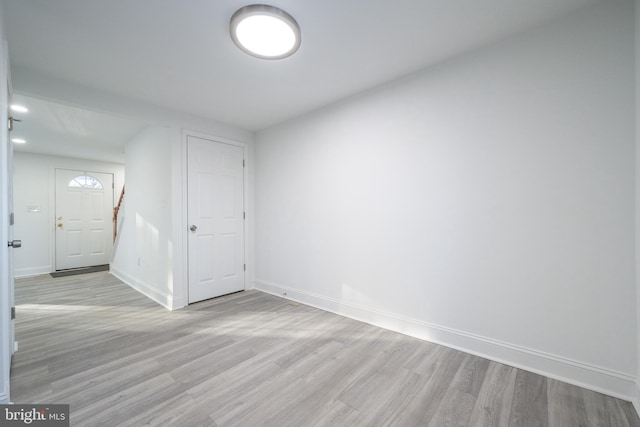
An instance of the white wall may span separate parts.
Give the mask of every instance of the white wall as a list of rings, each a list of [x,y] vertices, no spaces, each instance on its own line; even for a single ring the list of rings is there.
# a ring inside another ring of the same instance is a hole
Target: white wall
[[[127,170],[127,180],[124,202],[120,217],[121,227],[115,248],[111,269],[114,274],[133,287],[169,308],[173,308],[173,270],[172,261],[174,245],[172,239],[172,171],[171,167],[172,151],[172,143],[176,136],[176,129],[152,126],[147,128],[127,144],[125,150],[125,163]]]
[[[632,2],[607,2],[496,45],[485,48],[278,127],[258,133],[256,148],[256,287],[400,331],[619,396],[631,397],[637,370],[635,281],[634,276],[634,83]]]
[[[22,240],[23,247],[14,252],[15,277],[45,273],[55,271],[55,168],[83,170],[110,173],[114,175],[115,190],[114,195],[114,203],[116,202],[125,179],[124,172],[124,165],[120,164],[73,158],[35,154],[23,152],[14,152],[14,203],[15,221],[14,234],[16,239]],[[38,207],[40,212],[28,212],[28,207]]]

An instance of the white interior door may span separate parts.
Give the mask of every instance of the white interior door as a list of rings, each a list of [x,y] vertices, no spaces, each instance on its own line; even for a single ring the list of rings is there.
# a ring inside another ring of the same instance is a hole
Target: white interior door
[[[22,247],[19,239],[14,240],[14,200],[13,177],[13,145],[10,141],[7,146],[7,160],[6,164],[7,174],[7,186],[8,196],[7,205],[9,213],[9,221],[8,234],[12,249],[9,252],[8,272],[9,276],[9,303],[12,311],[10,325],[11,355],[15,352],[16,345],[15,336],[15,316],[13,310],[15,310],[14,256],[13,249]],[[10,102],[11,100],[11,93],[8,86],[7,89]],[[9,133],[7,127],[7,140],[9,140]],[[9,119],[7,118],[5,122]]]
[[[188,301],[191,303],[238,291],[244,290],[244,180],[243,176],[244,156],[242,147],[211,141],[196,137],[188,136],[187,141],[188,167],[188,219],[189,223],[188,252]]]
[[[109,264],[113,246],[113,174],[60,169],[56,169],[55,173],[56,187],[55,195],[56,225],[56,270],[60,270]]]
[[[11,360],[15,347],[14,321],[11,315],[11,309],[13,305],[13,289],[14,285],[12,249],[8,246],[9,241],[13,245],[12,194],[12,148],[9,139],[8,120],[9,114],[8,110],[10,98],[8,71],[8,48],[5,40],[2,46],[0,62],[0,200],[0,404],[7,404],[10,400],[10,372]]]

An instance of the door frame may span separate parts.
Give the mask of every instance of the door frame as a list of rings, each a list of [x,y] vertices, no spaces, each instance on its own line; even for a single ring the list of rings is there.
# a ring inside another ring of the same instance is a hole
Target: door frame
[[[47,207],[47,214],[51,221],[48,222],[49,232],[48,244],[49,248],[49,256],[48,265],[41,270],[32,270],[27,274],[46,274],[56,270],[56,227],[55,223],[56,215],[56,169],[79,170],[85,170],[88,172],[109,173],[113,175],[113,207],[115,207],[116,198],[120,193],[124,184],[124,178],[127,174],[126,165],[123,164],[123,169],[110,168],[108,164],[112,162],[102,162],[98,160],[85,159],[48,155],[52,159],[57,157],[57,160],[51,160],[49,164],[49,191],[47,197],[49,204]],[[113,251],[111,251],[111,260],[113,260]],[[107,165],[102,165],[102,163],[107,163]]]
[[[181,268],[174,264],[174,270],[177,276],[181,278],[182,285],[181,289],[182,295],[175,294],[178,289],[174,288],[174,309],[188,306],[188,294],[189,290],[188,275],[189,266],[188,245],[188,167],[187,144],[188,136],[200,138],[220,143],[241,147],[243,151],[243,156],[245,163],[243,170],[243,201],[246,217],[243,223],[244,229],[244,260],[246,267],[244,278],[244,288],[248,289],[247,284],[253,281],[246,278],[251,277],[252,265],[248,256],[252,249],[250,235],[251,227],[249,226],[253,211],[249,201],[249,166],[248,151],[246,143],[183,129],[180,148],[181,186],[182,201],[173,213],[174,223],[174,241],[181,242],[182,254],[174,258],[181,260]]]

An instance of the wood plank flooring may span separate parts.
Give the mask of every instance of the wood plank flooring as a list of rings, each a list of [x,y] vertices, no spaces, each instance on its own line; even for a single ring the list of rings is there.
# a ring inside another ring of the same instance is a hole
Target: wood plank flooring
[[[640,420],[630,403],[441,346],[419,340],[256,291],[247,291],[199,303],[175,312],[168,311],[121,283],[107,272],[52,279],[48,275],[16,281],[17,320],[16,333],[20,348],[12,363],[11,397],[15,403],[69,403],[72,426],[438,426],[640,426]]]

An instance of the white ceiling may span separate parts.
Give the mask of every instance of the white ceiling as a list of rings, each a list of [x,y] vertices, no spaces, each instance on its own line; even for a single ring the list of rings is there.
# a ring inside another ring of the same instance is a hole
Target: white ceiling
[[[4,20],[7,27],[11,64],[49,76],[138,100],[235,125],[248,130],[260,130],[383,83],[396,79],[454,56],[509,36],[585,6],[602,0],[276,0],[267,3],[283,8],[296,18],[302,28],[302,46],[294,56],[277,62],[249,57],[234,46],[228,34],[229,17],[239,8],[253,2],[239,0],[4,0]]]
[[[43,154],[94,159],[111,162],[124,163],[124,145],[145,127],[145,123],[134,119],[90,111],[85,109],[42,100],[15,94],[12,100],[13,104],[24,106],[30,110],[26,113],[12,112],[11,115],[22,122],[15,123],[11,137],[25,139],[26,144],[14,144],[14,150]]]

